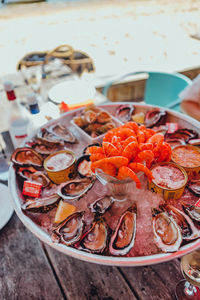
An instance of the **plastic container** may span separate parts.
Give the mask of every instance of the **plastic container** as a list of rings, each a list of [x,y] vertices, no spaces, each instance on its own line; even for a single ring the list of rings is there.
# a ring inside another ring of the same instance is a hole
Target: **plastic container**
[[[72,118],[72,120],[70,121],[73,126],[79,134],[80,136],[84,138],[85,141],[89,144],[97,143],[101,142],[106,133],[102,134],[95,138],[93,138],[82,129],[82,128],[75,124],[75,123]],[[112,115],[112,120],[114,123],[116,128],[117,127],[118,127],[122,125],[123,123],[114,117]]]

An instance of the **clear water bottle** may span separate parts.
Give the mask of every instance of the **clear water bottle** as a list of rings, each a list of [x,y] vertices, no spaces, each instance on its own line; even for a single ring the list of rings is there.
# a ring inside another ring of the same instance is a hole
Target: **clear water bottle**
[[[5,81],[7,82],[4,82],[4,87],[7,97],[8,102],[7,104],[8,110],[7,110],[9,117],[8,116],[9,127],[9,131],[13,144],[15,148],[19,147],[22,144],[26,137],[27,137],[30,123],[30,119],[28,117],[28,111],[21,105],[20,104],[16,96],[13,83],[9,81]]]

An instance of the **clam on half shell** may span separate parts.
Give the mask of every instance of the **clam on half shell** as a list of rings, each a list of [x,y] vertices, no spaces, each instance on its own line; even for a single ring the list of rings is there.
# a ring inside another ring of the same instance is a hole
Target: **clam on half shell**
[[[152,224],[154,236],[154,239],[156,246],[164,252],[174,252],[178,250],[182,242],[182,235],[178,225],[176,223],[167,213],[153,208],[152,211]]]

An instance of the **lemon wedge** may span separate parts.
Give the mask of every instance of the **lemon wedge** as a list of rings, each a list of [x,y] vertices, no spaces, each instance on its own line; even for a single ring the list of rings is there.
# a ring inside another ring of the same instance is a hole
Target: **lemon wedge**
[[[76,207],[75,206],[61,200],[58,205],[56,213],[54,222],[57,223],[59,223],[66,219],[69,215],[73,214],[76,210]]]

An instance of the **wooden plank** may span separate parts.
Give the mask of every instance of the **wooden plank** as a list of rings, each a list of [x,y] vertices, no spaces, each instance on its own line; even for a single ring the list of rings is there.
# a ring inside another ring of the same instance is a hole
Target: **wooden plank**
[[[5,300],[12,300],[16,299],[25,300],[31,299],[36,300],[64,299],[52,271],[41,245],[38,239],[33,236],[24,226],[15,214],[6,226],[1,230],[0,235],[0,292],[1,290],[0,299]]]
[[[139,298],[143,300],[170,300],[175,299],[175,293],[174,295],[176,284],[182,278],[178,260],[174,260],[168,262],[150,266],[131,268],[120,268],[122,273],[135,291]]]
[[[123,278],[117,268],[108,266],[103,266],[85,262],[72,258],[60,253],[46,245],[46,250],[53,265],[62,287],[66,295],[69,300],[119,300],[128,300],[135,300],[136,298]]]

